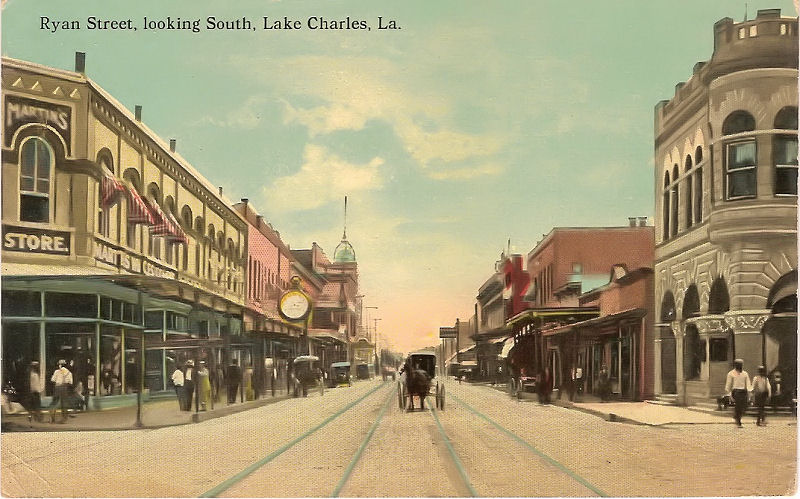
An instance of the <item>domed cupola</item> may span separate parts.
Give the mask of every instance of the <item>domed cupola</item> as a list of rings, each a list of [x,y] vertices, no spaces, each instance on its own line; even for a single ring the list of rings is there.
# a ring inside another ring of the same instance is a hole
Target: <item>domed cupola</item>
[[[342,239],[338,246],[335,248],[333,257],[334,263],[351,263],[356,262],[356,257],[354,249],[351,244],[347,241],[346,232],[346,222],[347,198],[345,195],[344,229]]]

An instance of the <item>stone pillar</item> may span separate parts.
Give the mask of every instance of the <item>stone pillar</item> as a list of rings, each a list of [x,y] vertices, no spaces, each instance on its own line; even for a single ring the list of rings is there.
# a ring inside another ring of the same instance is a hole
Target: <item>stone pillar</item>
[[[770,310],[743,310],[741,311],[729,311],[724,314],[724,319],[726,326],[734,332],[734,339],[735,357],[744,360],[744,368],[751,376],[755,373],[757,368],[763,361],[763,347],[761,330],[770,315]]]

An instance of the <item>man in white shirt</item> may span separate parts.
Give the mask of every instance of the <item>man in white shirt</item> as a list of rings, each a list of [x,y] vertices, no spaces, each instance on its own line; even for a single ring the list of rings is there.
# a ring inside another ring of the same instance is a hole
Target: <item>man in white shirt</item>
[[[733,398],[735,406],[734,416],[737,427],[742,428],[741,418],[747,406],[748,392],[752,392],[752,384],[748,373],[743,370],[743,359],[736,359],[734,362],[734,368],[727,375],[725,391]]]
[[[67,419],[66,405],[73,379],[72,374],[66,367],[66,362],[63,360],[58,360],[58,367],[54,372],[50,380],[54,383],[54,393],[52,401],[50,405],[50,422],[55,424],[55,414],[57,406],[60,406],[61,412],[61,421],[58,423],[66,423]]]
[[[176,393],[179,404],[180,410],[189,410],[186,403],[186,399],[184,385],[184,375],[177,363],[175,369],[171,377]]]

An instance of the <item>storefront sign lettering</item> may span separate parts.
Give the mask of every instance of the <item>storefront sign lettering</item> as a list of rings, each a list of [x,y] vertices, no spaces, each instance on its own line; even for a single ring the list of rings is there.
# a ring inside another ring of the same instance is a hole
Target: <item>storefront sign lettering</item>
[[[167,269],[164,269],[153,264],[147,261],[143,262],[143,270],[145,275],[158,277],[169,278],[176,278],[176,273]]]
[[[62,137],[69,150],[70,144],[70,127],[71,107],[63,106],[41,101],[8,95],[5,102],[5,127],[6,145],[10,145],[14,132],[21,126],[28,123],[39,123],[48,125],[57,130]]]
[[[124,250],[115,248],[99,241],[95,241],[94,250],[94,259],[122,269],[131,273],[142,274],[142,263],[141,258],[129,254]]]
[[[69,255],[71,246],[71,235],[69,232],[3,225],[3,250],[7,251],[64,255]]]

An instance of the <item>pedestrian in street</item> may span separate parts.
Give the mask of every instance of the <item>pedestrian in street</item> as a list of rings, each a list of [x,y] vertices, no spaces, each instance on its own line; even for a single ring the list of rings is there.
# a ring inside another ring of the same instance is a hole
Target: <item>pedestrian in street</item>
[[[172,382],[175,389],[176,394],[179,405],[179,409],[182,411],[190,410],[186,403],[186,397],[184,383],[185,377],[178,364],[176,363],[175,369],[171,376]]]
[[[42,422],[41,405],[41,393],[43,389],[41,377],[39,373],[39,361],[32,361],[29,366],[28,387],[28,391],[25,403],[29,416],[28,417],[29,421],[34,420],[38,422]]]
[[[765,416],[765,405],[770,398],[772,393],[770,381],[766,374],[766,368],[763,366],[759,366],[757,375],[753,377],[752,384],[753,387],[754,401],[758,409],[756,425],[761,426],[766,425]]]
[[[211,403],[211,392],[210,375],[205,362],[201,360],[196,373],[197,375],[196,383],[198,402],[200,405],[200,409],[204,411],[208,409]]]
[[[195,381],[196,375],[194,365],[194,361],[190,359],[186,361],[186,366],[184,374],[184,386],[186,405],[186,410],[191,411],[195,388]]]
[[[53,398],[49,407],[50,411],[50,422],[55,424],[55,416],[56,408],[60,406],[61,412],[61,421],[58,423],[66,423],[68,417],[66,406],[73,381],[72,373],[66,368],[66,361],[60,359],[51,379],[54,385],[54,393]]]
[[[235,403],[238,389],[242,374],[238,364],[238,359],[232,358],[225,374],[227,389],[228,404]]]
[[[539,391],[539,402],[542,404],[549,404],[551,395],[553,388],[553,379],[549,367],[545,367],[543,372],[540,377],[540,382],[538,383]]]
[[[609,374],[607,368],[603,365],[599,374],[598,382],[601,400],[601,402],[606,402],[609,400],[611,391]]]
[[[742,428],[741,418],[747,406],[748,398],[748,393],[752,391],[752,384],[748,373],[743,370],[743,359],[736,359],[734,362],[734,368],[728,372],[726,380],[725,390],[731,397],[735,403],[734,417],[737,427]]]

